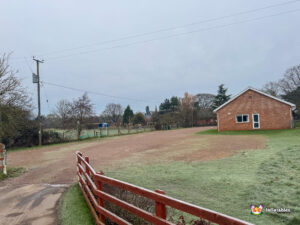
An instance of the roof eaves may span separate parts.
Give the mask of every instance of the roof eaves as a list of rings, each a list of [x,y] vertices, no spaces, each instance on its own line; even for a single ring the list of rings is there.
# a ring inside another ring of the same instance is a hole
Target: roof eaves
[[[249,87],[243,90],[243,91],[236,95],[232,98],[214,110],[212,111],[215,113],[220,109],[224,107],[224,106],[228,104],[247,91],[250,90],[252,90],[266,96],[271,98],[273,99],[289,105],[294,109],[296,108],[296,105],[292,103],[288,102],[273,96],[265,93],[256,89],[252,87]]]

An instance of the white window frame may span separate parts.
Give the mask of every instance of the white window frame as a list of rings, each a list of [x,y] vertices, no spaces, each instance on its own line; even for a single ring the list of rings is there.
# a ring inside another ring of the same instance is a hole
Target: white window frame
[[[260,114],[258,113],[253,113],[252,116],[252,123],[253,129],[260,129]],[[254,122],[254,115],[258,115],[258,122]],[[255,128],[254,123],[258,123],[258,127],[256,127]]]
[[[235,116],[236,120],[236,123],[246,123],[250,122],[249,118],[249,114],[236,114],[236,118]],[[242,122],[238,122],[237,118],[238,116],[242,116]],[[246,116],[247,116],[247,121],[243,121],[243,117]]]

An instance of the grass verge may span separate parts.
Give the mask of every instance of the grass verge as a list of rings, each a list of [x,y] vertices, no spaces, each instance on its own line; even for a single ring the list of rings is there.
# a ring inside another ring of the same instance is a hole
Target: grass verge
[[[157,164],[132,166],[121,170],[110,171],[106,172],[107,175],[144,187],[151,189],[162,189],[169,195],[191,203],[223,213],[257,224],[272,224],[277,225],[290,224],[300,224],[300,189],[299,185],[300,181],[300,129],[292,129],[290,130],[258,131],[231,131],[219,133],[215,130],[211,130],[199,133],[199,135],[216,135],[216,141],[219,135],[244,135],[258,134],[267,136],[267,148],[263,149],[243,152],[232,157],[206,162],[181,162],[183,161],[158,163]],[[265,207],[272,208],[278,208],[283,207],[291,209],[291,213],[265,213],[259,216],[250,215],[250,204],[258,205],[263,203]],[[179,216],[178,211],[174,215]]]
[[[7,168],[7,175],[4,175],[1,170],[0,175],[0,182],[6,179],[15,177],[19,176],[25,172],[26,170],[23,168]]]
[[[91,214],[89,209],[81,192],[81,190],[78,184],[76,184],[68,188],[68,189],[63,195],[61,200],[59,204],[59,216],[60,224],[63,225],[94,225],[95,223],[92,214]]]
[[[51,147],[55,147],[62,146],[70,144],[86,142],[99,141],[103,140],[104,139],[115,138],[128,135],[131,135],[144,133],[153,132],[152,130],[145,130],[147,131],[138,132],[134,132],[126,134],[114,135],[105,136],[97,137],[91,137],[78,140],[69,140],[64,142],[58,143],[52,143],[41,146],[22,147],[12,147],[7,149],[7,152],[19,151],[30,150],[38,150]]]

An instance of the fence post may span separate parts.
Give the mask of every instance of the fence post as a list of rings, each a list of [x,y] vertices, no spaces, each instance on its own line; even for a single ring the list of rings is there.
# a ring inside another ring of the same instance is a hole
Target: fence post
[[[98,180],[96,185],[97,185],[98,190],[101,191],[103,190],[102,182]],[[104,204],[103,200],[99,197],[98,198],[98,204],[102,207],[104,208]],[[105,223],[105,219],[104,215],[100,214],[99,213],[100,219],[100,221],[104,223]],[[101,171],[102,172],[97,172],[98,175],[103,175],[105,174]]]
[[[166,219],[167,213],[166,209],[166,205],[165,205],[161,203],[156,201],[155,204],[155,208],[156,216],[157,216],[163,219]],[[155,192],[161,194],[165,194],[165,192],[161,190],[157,189],[156,188]]]
[[[77,165],[77,170],[81,176],[82,174],[83,173],[79,170],[78,165],[79,163],[81,166],[81,160],[79,158],[80,155],[82,158],[82,155],[79,151],[76,155],[77,163],[76,167]],[[80,182],[81,184],[79,177],[78,175],[78,182]]]
[[[2,158],[0,155],[0,162],[2,161],[2,165],[0,164],[0,169],[3,168],[3,174],[6,175],[7,175],[6,164],[6,154],[5,145],[0,143],[0,154],[1,156],[2,154]]]
[[[87,165],[86,167],[85,165],[86,174],[87,172],[88,176],[90,176],[90,172]],[[85,158],[85,160],[89,165],[89,158],[87,155]]]

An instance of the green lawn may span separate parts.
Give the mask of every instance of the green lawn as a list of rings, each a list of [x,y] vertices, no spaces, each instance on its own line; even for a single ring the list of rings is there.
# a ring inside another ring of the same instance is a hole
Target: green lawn
[[[266,225],[264,224],[285,225],[300,224],[300,129],[294,129],[290,130],[260,131],[235,131],[218,133],[217,131],[213,130],[198,133],[197,135],[215,135],[217,140],[218,135],[244,135],[258,134],[266,136],[267,140],[267,148],[258,150],[245,151],[227,158],[205,162],[185,162],[181,161],[173,162],[168,162],[145,165],[136,164],[136,166],[132,166],[116,170],[105,171],[106,175],[150,189],[162,189],[169,195],[185,201],[239,218],[257,224]],[[93,224],[92,220],[86,218],[87,223],[81,223],[77,217],[77,211],[79,216],[84,218],[89,214],[85,211],[87,207],[84,203],[83,197],[79,198],[80,194],[79,190],[75,185],[74,196],[70,198],[76,198],[78,202],[70,202],[64,206],[66,213],[62,213],[66,218],[76,214],[75,219],[70,222],[63,222],[62,225],[71,224]],[[250,214],[250,207],[251,203],[256,205],[263,204],[269,208],[278,208],[283,207],[292,209],[290,214],[277,214],[267,213],[257,216]],[[176,219],[180,214],[178,211],[168,211],[168,216],[175,216]],[[84,214],[79,213],[84,207]],[[192,217],[186,217],[188,221]]]
[[[41,146],[23,147],[13,147],[6,150],[9,152],[15,151],[32,150],[39,150],[43,148],[46,148],[50,146],[57,146],[66,145],[72,142],[78,142],[76,138],[76,132],[77,131],[73,130],[69,131],[70,138],[66,137],[68,141],[60,143],[57,143],[49,144]],[[99,137],[94,137],[94,130],[84,130],[82,133],[82,138],[79,142],[86,141],[94,141],[99,139],[100,141]],[[141,128],[142,129],[131,129],[129,134],[127,130],[121,130],[121,135],[131,135],[144,132],[149,132],[154,130],[147,128],[145,130]],[[106,135],[106,131],[103,131],[103,134],[101,138],[113,138],[117,136],[118,132],[117,130],[110,130],[109,132],[109,136]],[[45,130],[48,131],[54,131],[59,133],[62,135],[63,130],[49,129]]]
[[[127,168],[117,171],[106,172],[107,175],[151,189],[162,189],[169,195],[195,204],[204,207],[236,217],[257,224],[300,224],[300,129],[292,129],[294,130],[260,131],[230,132],[218,133],[214,130],[198,133],[198,135],[204,135],[208,134],[215,135],[228,135],[259,134],[267,136],[267,149],[244,152],[228,158],[206,162],[194,162],[190,163],[182,162],[174,162],[159,164],[154,164]],[[277,214],[265,213],[259,216],[250,215],[250,204],[263,204],[267,207],[272,207],[276,208],[281,207],[291,208],[292,213],[288,214]]]
[[[92,214],[91,214],[89,209],[81,192],[81,190],[78,184],[71,186],[64,194],[60,202],[59,207],[59,219],[61,224],[64,225],[94,225],[95,223]]]
[[[80,137],[81,139],[85,139],[89,138],[98,137],[116,136],[119,135],[118,130],[117,128],[110,128],[109,127],[108,132],[106,128],[103,128],[100,135],[100,130],[98,129],[86,129],[82,130]],[[65,139],[70,141],[77,140],[77,131],[75,130],[71,130],[53,129],[45,129],[45,131],[51,131],[59,133],[61,138],[63,137]],[[122,128],[120,130],[120,134],[122,135],[138,133],[148,131],[152,131],[152,129],[150,128],[136,128],[130,129],[130,132],[128,132],[128,129]]]
[[[0,172],[0,182],[4,180],[5,179],[11,178],[19,176],[25,172],[25,169],[23,168],[7,168],[7,175],[4,175],[1,169]]]

